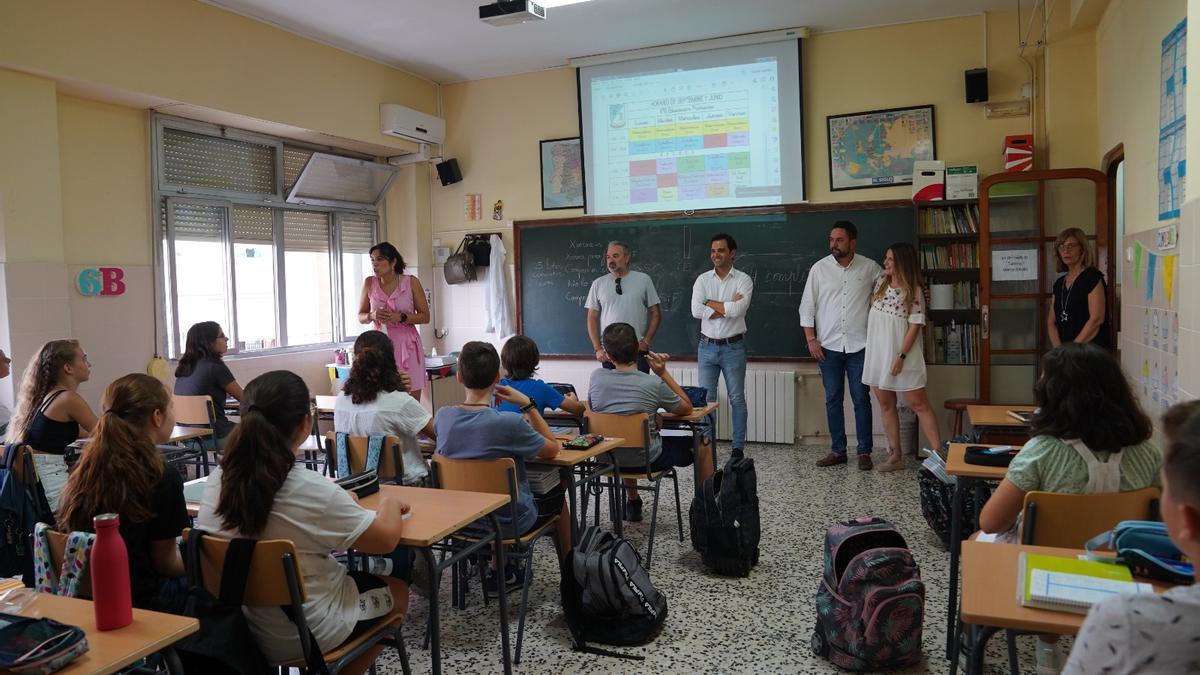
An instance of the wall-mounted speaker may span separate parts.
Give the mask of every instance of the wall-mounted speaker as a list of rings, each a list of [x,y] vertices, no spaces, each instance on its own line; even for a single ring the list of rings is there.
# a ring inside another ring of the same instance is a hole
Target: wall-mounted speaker
[[[988,81],[986,68],[965,70],[965,81],[966,103],[976,103],[988,101]]]
[[[463,177],[460,169],[457,160],[452,158],[436,164],[436,168],[440,182],[444,186],[450,185],[461,181]]]

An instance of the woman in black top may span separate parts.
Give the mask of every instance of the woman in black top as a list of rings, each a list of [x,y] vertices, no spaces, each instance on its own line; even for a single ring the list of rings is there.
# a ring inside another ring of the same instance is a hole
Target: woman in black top
[[[1056,347],[1064,342],[1094,343],[1107,349],[1111,348],[1106,302],[1106,285],[1102,274],[1095,266],[1095,257],[1083,231],[1078,228],[1068,228],[1058,236],[1056,246],[1058,272],[1066,272],[1057,279],[1053,287],[1053,297],[1047,323],[1051,344]]]
[[[225,415],[225,402],[227,394],[240,401],[243,394],[242,388],[222,359],[228,348],[228,339],[217,322],[210,321],[196,323],[188,329],[184,354],[180,357],[175,374],[176,378],[174,389],[175,395],[207,395],[212,400],[215,416],[214,435],[219,442],[230,433],[235,425]]]
[[[161,381],[144,374],[129,374],[114,381],[106,390],[101,402],[104,408],[87,449],[75,467],[62,494],[57,526],[63,531],[93,531],[93,517],[106,513],[118,513],[120,532],[128,552],[132,600],[135,607],[182,614],[186,598],[185,570],[176,539],[189,524],[180,474],[164,461],[155,444],[166,442],[174,426],[174,415],[170,396]]]

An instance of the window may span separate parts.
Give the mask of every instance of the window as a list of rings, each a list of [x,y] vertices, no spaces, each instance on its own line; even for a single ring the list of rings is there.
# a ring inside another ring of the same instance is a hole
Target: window
[[[230,352],[246,352],[326,344],[352,338],[363,330],[357,319],[359,296],[364,278],[371,273],[367,250],[378,241],[379,217],[375,204],[342,201],[342,207],[288,204],[283,200],[315,154],[328,158],[329,149],[293,145],[290,141],[159,115],[155,117],[155,196],[161,206],[161,284],[169,354],[180,354],[188,328],[199,321],[218,321],[230,339]],[[352,157],[361,164],[366,158]]]

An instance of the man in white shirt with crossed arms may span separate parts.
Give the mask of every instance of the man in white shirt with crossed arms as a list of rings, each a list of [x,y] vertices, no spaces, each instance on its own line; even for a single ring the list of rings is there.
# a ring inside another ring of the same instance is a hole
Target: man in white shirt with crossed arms
[[[718,377],[724,375],[732,416],[732,452],[734,457],[742,457],[744,453],[748,412],[745,396],[746,346],[744,339],[747,331],[745,316],[750,303],[753,289],[753,282],[749,275],[733,268],[737,247],[735,239],[727,233],[717,233],[710,240],[710,257],[714,270],[700,274],[694,283],[691,302],[692,316],[702,321],[698,349],[698,369],[701,383],[707,390],[708,400],[712,402],[718,399]]]
[[[874,260],[856,254],[857,228],[852,222],[843,220],[833,223],[829,237],[830,255],[814,263],[810,269],[799,310],[801,325],[805,333],[809,353],[818,361],[825,393],[827,420],[832,443],[831,451],[815,463],[822,467],[847,463],[847,443],[843,407],[845,382],[848,378],[855,415],[857,440],[858,468],[865,471],[873,468],[871,457],[873,442],[872,412],[868,386],[862,382],[868,316],[873,283],[882,270]]]

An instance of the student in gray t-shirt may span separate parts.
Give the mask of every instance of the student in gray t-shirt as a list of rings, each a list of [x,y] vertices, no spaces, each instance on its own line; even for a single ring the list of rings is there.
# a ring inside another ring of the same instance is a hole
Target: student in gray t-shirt
[[[631,251],[627,244],[617,241],[609,242],[606,254],[606,262],[610,273],[595,280],[592,284],[585,302],[587,313],[587,330],[597,359],[606,368],[612,368],[601,344],[601,332],[610,325],[620,322],[627,323],[634,328],[638,342],[638,369],[645,373],[650,372],[646,357],[661,320],[660,301],[651,279],[644,273],[630,270]]]
[[[690,400],[666,369],[667,355],[650,353],[648,361],[655,374],[641,373],[636,369],[637,341],[635,330],[628,323],[613,323],[604,330],[602,341],[607,356],[616,368],[612,370],[597,369],[592,373],[588,396],[590,408],[596,412],[619,414],[648,413],[651,435],[649,451],[650,467],[652,471],[664,470],[674,466],[688,466],[694,461],[692,437],[670,436],[662,439],[658,432],[657,411],[661,408],[672,414],[687,415],[694,410]],[[644,471],[646,458],[641,449],[622,449],[614,453],[623,470]],[[625,479],[627,501],[625,519],[636,522],[641,520],[641,502],[634,479]],[[702,480],[712,473],[711,451],[701,450],[699,473]]]

